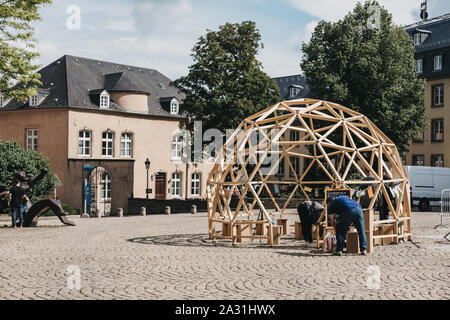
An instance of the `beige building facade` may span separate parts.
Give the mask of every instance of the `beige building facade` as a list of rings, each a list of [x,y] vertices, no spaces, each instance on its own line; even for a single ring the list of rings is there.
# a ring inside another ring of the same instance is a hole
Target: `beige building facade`
[[[410,151],[406,156],[405,163],[408,165],[419,166],[450,167],[450,13],[443,16],[419,22],[406,27],[406,31],[410,34],[415,46],[416,72],[419,77],[426,80],[425,97],[425,104],[428,118],[427,129],[419,133],[416,139],[411,142]]]
[[[52,172],[56,174],[61,182],[56,192],[58,198],[73,207],[92,214],[109,215],[122,208],[127,211],[128,198],[171,199],[204,199],[206,195],[206,182],[212,163],[186,163],[182,161],[183,145],[178,136],[180,123],[179,106],[182,97],[170,84],[170,80],[156,71],[70,56],[65,56],[41,70],[44,92],[40,102],[30,100],[26,105],[13,101],[0,108],[0,139],[17,142],[25,148],[38,151],[50,160]],[[58,73],[68,74],[67,83],[61,84]],[[150,165],[147,171],[147,158]],[[98,81],[92,81],[96,76]]]
[[[425,104],[427,111],[428,119],[428,129],[420,133],[415,141],[413,141],[407,159],[407,165],[423,166],[450,167],[450,105],[449,101],[444,99],[440,104],[436,105],[433,100],[435,99],[433,92],[443,87],[443,97],[450,97],[450,77],[447,78],[427,80],[425,92]]]

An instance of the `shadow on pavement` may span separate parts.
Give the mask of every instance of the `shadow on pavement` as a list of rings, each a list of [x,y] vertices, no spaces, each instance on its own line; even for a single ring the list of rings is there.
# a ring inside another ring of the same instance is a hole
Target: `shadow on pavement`
[[[219,240],[215,243],[212,243],[207,234],[180,234],[176,235],[165,235],[145,237],[130,239],[126,240],[132,243],[146,245],[159,245],[164,246],[187,247],[210,247],[212,248],[217,247],[239,249],[255,249],[298,250],[310,250],[312,254],[316,255],[317,254],[324,253],[320,250],[311,250],[311,249],[314,244],[308,244],[290,239],[282,239],[281,245],[276,247],[269,247],[266,243],[266,241],[255,240],[247,243],[238,243],[233,246],[231,241]]]

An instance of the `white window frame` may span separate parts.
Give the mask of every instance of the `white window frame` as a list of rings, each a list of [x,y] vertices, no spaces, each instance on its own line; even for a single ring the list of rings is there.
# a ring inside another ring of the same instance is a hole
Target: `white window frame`
[[[290,90],[289,94],[290,98],[292,98],[296,96],[296,89],[295,87],[291,87]]]
[[[434,57],[434,71],[441,71],[443,66],[443,56],[441,55],[439,55]]]
[[[102,201],[111,201],[111,179],[110,175],[106,172],[103,172],[101,176],[101,197]]]
[[[423,59],[417,59],[415,62],[415,70],[417,74],[422,74],[423,72]]]
[[[26,129],[26,149],[29,150],[37,151],[38,149],[38,129],[34,128],[30,128],[32,129]]]
[[[172,138],[172,146],[171,159],[174,161],[178,161],[182,159],[182,140],[180,135],[174,135]]]
[[[105,109],[109,109],[110,105],[110,97],[109,93],[105,90],[100,95],[100,108]]]
[[[178,115],[179,113],[179,101],[176,99],[172,99],[170,105],[170,113],[173,115]]]
[[[121,138],[121,156],[124,158],[132,158],[133,154],[133,135],[134,134],[125,132],[126,133],[122,133]]]
[[[0,108],[1,108],[7,105],[5,97],[1,94],[0,95]]]
[[[114,133],[110,131],[106,131],[102,133],[102,157],[113,157],[114,155]]]
[[[181,196],[181,186],[182,178],[181,173],[177,172],[172,174],[171,183],[171,196],[174,198],[180,198]]]
[[[42,101],[43,96],[42,96],[38,94],[37,95],[31,96],[29,99],[29,105],[30,107],[34,107],[39,106],[39,105]]]
[[[201,174],[199,173],[193,173],[191,177],[191,196],[195,197],[199,197],[201,194]]]
[[[439,86],[434,86],[432,90],[433,90],[433,106],[442,106],[444,102],[444,85],[437,85]],[[436,94],[437,93],[439,94]],[[439,99],[436,99],[437,98]]]
[[[88,130],[81,130],[80,132],[79,130],[78,142],[79,140],[78,149],[78,155],[82,157],[89,157],[91,156],[92,146],[92,132]],[[89,145],[87,147],[87,143],[88,141]],[[88,150],[88,153],[86,153],[86,150]],[[87,136],[88,133],[88,138]]]
[[[422,34],[418,33],[414,35],[414,45],[417,46],[421,45],[422,43]]]

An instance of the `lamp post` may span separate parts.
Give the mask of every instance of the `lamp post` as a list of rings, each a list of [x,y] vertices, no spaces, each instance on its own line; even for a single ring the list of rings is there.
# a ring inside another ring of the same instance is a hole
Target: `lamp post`
[[[147,176],[146,193],[146,199],[149,199],[149,173],[150,165],[151,163],[149,159],[147,158],[146,162],[145,160],[145,165],[147,172]]]

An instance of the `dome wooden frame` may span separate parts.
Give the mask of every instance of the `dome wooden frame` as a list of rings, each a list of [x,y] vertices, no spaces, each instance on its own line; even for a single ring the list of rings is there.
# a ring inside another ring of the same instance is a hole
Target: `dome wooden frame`
[[[385,198],[390,212],[390,218],[382,223],[390,223],[394,225],[394,243],[403,238],[411,239],[411,209],[408,177],[395,144],[364,115],[336,103],[311,99],[300,99],[281,102],[245,119],[226,142],[217,159],[207,180],[207,201],[210,239],[228,239],[235,242],[237,236],[235,227],[250,226],[253,233],[248,238],[257,239],[266,238],[253,232],[253,225],[264,225],[274,220],[274,215],[286,216],[289,204],[298,190],[309,201],[311,185],[321,188],[353,188],[357,186],[371,186],[372,196],[369,209],[373,209],[377,198],[381,196]],[[274,184],[296,186],[284,205],[279,205],[272,192]],[[275,181],[275,170],[284,158],[295,177],[289,181]],[[297,157],[311,161],[303,173],[296,174],[291,159]],[[326,181],[316,181],[306,180],[308,174],[314,167],[328,177]],[[261,172],[266,158],[275,154],[279,155],[278,159],[265,175]],[[276,211],[271,214],[259,196],[264,189]],[[397,185],[399,199],[395,202],[389,198],[388,189],[393,184]],[[299,132],[303,137],[296,141],[286,141],[283,137],[290,131]],[[363,181],[367,171],[374,177],[374,181]],[[257,133],[263,138],[254,143],[250,136]],[[351,172],[359,174],[363,178],[354,180],[350,176]],[[223,233],[216,231],[216,224],[222,225]],[[251,202],[245,201],[247,193],[252,195]],[[231,207],[232,199],[237,203],[234,211]],[[248,166],[252,158],[254,165]],[[307,147],[311,152],[303,152]]]

